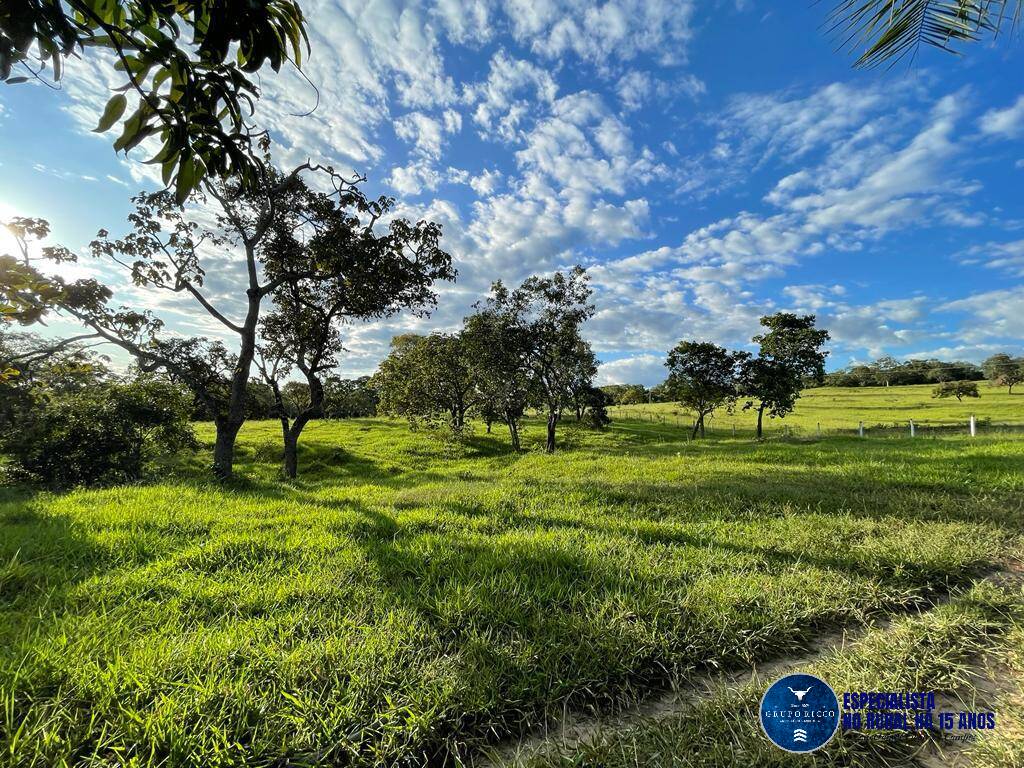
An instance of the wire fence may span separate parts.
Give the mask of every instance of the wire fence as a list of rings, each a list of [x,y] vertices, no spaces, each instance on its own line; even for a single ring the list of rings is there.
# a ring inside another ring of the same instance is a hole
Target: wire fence
[[[920,438],[957,435],[974,436],[992,434],[1024,432],[1024,420],[995,420],[991,418],[969,415],[961,418],[949,417],[930,417],[883,420],[869,417],[845,420],[832,418],[822,421],[811,421],[806,417],[796,420],[776,419],[765,416],[762,427],[762,437],[822,438],[827,436],[886,437]],[[694,418],[687,414],[650,410],[639,407],[620,406],[609,410],[613,423],[647,425],[660,430],[678,430],[688,435],[694,430]],[[724,414],[705,419],[705,432],[709,435],[729,437],[756,437],[756,415]]]

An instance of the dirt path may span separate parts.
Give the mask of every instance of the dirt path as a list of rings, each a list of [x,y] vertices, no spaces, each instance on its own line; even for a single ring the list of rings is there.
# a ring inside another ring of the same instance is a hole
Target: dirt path
[[[787,673],[814,663],[833,651],[839,651],[871,630],[885,629],[895,618],[933,609],[949,601],[950,594],[945,592],[907,608],[894,610],[883,619],[825,634],[813,640],[805,652],[771,659],[750,668],[730,672],[700,673],[689,679],[686,684],[669,691],[657,692],[643,702],[606,717],[593,717],[569,713],[545,730],[532,733],[524,738],[497,745],[482,753],[471,763],[476,768],[512,768],[523,765],[532,758],[544,755],[570,752],[600,736],[684,713],[723,686],[737,687],[752,683],[768,683]],[[963,702],[955,696],[945,695],[937,697],[939,708],[962,709],[969,703],[980,709],[990,708],[1003,689],[993,660],[987,659],[980,662],[971,686],[977,694],[972,702]],[[940,745],[929,742],[918,758],[929,768],[963,765],[966,746],[963,742],[948,741]],[[982,579],[1002,586],[1018,588],[1024,584],[1024,566],[1016,562],[991,572]]]

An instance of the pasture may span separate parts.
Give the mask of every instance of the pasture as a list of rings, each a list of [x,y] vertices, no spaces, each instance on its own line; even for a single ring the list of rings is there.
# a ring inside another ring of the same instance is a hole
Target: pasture
[[[311,424],[303,438],[298,480],[278,479],[279,427],[269,422],[247,424],[241,435],[240,479],[227,488],[205,479],[206,452],[184,460],[160,483],[55,494],[0,488],[0,762],[20,768],[68,765],[108,766],[437,765],[474,762],[486,747],[519,736],[566,712],[610,712],[707,669],[735,669],[805,648],[816,635],[839,626],[855,626],[971,583],[990,568],[1021,557],[1024,440],[1013,434],[938,434],[927,440],[862,440],[849,436],[761,442],[721,434],[691,443],[681,430],[621,421],[602,434],[562,424],[556,455],[541,454],[542,426],[527,424],[524,453],[512,454],[501,429],[456,444],[385,418]],[[896,419],[903,403],[925,403],[950,414],[962,404],[932,401],[915,392],[815,391],[804,394],[794,424],[875,406],[878,420]],[[983,607],[956,614],[950,644],[988,634],[990,608],[1013,600],[989,596]],[[1018,396],[1003,400],[983,388],[983,398],[962,408],[1010,414]],[[858,684],[881,683],[887,664],[860,668]],[[608,765],[617,746],[611,741],[600,754]],[[590,765],[580,753],[555,760]],[[872,405],[874,395],[905,399]],[[688,733],[682,722],[663,738]],[[634,749],[654,748],[641,734]]]
[[[824,434],[854,434],[862,420],[868,432],[891,433],[908,432],[909,419],[913,419],[923,437],[930,429],[966,433],[971,414],[975,415],[982,430],[1001,426],[1024,427],[1024,390],[1009,394],[1006,387],[996,387],[987,382],[978,382],[979,398],[966,398],[959,402],[955,398],[937,399],[932,397],[933,385],[917,385],[893,387],[823,387],[804,390],[793,413],[781,419],[764,417],[765,435],[783,435],[787,426],[792,435],[816,436],[818,424]],[[609,415],[627,420],[664,422],[670,426],[684,426],[692,422],[692,414],[674,402],[609,407]],[[734,425],[738,436],[748,436],[754,433],[757,412],[742,410],[742,402],[731,412],[721,409],[708,422],[712,429],[731,434]]]

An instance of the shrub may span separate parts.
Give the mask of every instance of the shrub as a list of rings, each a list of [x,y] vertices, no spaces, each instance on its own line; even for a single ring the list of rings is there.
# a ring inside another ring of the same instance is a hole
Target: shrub
[[[21,471],[33,479],[57,487],[140,479],[148,463],[160,455],[194,447],[196,442],[189,423],[190,399],[177,387],[162,381],[142,380],[130,383],[101,383],[76,391],[56,391],[42,386],[30,389],[31,405],[20,412],[0,439],[0,448]]]
[[[603,405],[596,405],[588,408],[581,419],[581,423],[586,427],[591,429],[604,430],[611,421],[606,409]]]

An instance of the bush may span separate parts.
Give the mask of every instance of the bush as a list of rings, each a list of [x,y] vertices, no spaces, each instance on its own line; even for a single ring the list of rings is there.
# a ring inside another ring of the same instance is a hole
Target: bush
[[[0,438],[0,448],[22,472],[32,479],[57,487],[136,480],[140,478],[149,463],[161,455],[196,446],[189,420],[191,400],[177,387],[161,381],[138,381],[131,383],[100,383],[78,391],[56,391],[42,387],[30,389],[31,405],[19,413]]]
[[[608,414],[606,408],[602,405],[598,406],[592,406],[587,409],[582,418],[581,423],[588,428],[598,430],[603,430],[611,423],[611,419]]]

